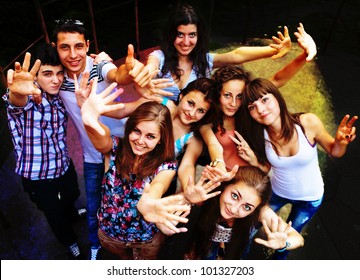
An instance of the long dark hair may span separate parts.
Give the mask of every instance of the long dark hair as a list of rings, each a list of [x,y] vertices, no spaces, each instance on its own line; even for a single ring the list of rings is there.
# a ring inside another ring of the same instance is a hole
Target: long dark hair
[[[224,66],[215,71],[212,77],[216,90],[215,101],[220,107],[220,102],[221,92],[223,88],[224,83],[233,80],[237,80],[244,81],[245,85],[249,82],[251,77],[250,72],[245,71],[242,67],[238,66],[231,65],[229,66]],[[214,120],[213,125],[213,131],[216,132],[220,128],[222,136],[225,132],[225,128],[223,127],[224,119],[224,113],[219,109],[219,117]],[[235,122],[241,122],[240,114],[239,110],[234,114]]]
[[[156,121],[159,126],[161,136],[160,141],[152,151],[143,155],[139,164],[141,167],[136,170],[135,177],[143,178],[154,174],[157,168],[163,163],[173,161],[175,157],[171,114],[167,107],[154,101],[150,101],[142,104],[131,114],[126,122],[124,137],[118,146],[116,153],[116,163],[117,173],[124,179],[129,180],[130,173],[134,173],[132,169],[135,162],[135,155],[133,152],[129,142],[129,134],[134,130],[138,123],[145,121]]]
[[[281,114],[280,113],[281,123],[281,131],[280,138],[283,138],[286,142],[290,140],[295,132],[295,125],[298,124],[304,132],[304,130],[298,117],[303,113],[291,114],[288,109],[284,98],[278,88],[274,84],[267,80],[262,78],[257,78],[248,83],[245,92],[242,97],[242,107],[241,112],[243,120],[243,129],[241,130],[243,135],[258,158],[259,162],[263,164],[266,162],[265,147],[266,141],[264,137],[264,130],[266,127],[256,122],[251,116],[249,112],[248,106],[259,99],[268,94],[272,94],[278,102]],[[273,147],[277,152],[276,146],[271,142]]]
[[[186,25],[193,24],[197,26],[197,36],[198,38],[197,43],[193,51],[189,54],[189,59],[193,62],[197,77],[204,77],[208,76],[207,70],[209,66],[206,55],[208,51],[208,37],[207,32],[205,29],[205,25],[202,19],[196,12],[192,6],[188,5],[179,5],[170,16],[163,32],[161,48],[165,56],[165,60],[164,65],[161,71],[162,75],[165,75],[169,71],[179,80],[183,72],[178,66],[178,52],[174,46],[174,42],[177,36],[177,29],[179,25]]]
[[[251,228],[255,226],[259,221],[259,215],[262,208],[264,206],[268,203],[271,195],[271,186],[269,178],[266,174],[257,167],[249,166],[241,166],[232,181],[224,182],[218,189],[222,191],[231,185],[237,184],[241,182],[245,183],[247,186],[252,187],[257,191],[261,201],[257,208],[249,215],[244,218],[236,219],[233,225],[230,243],[226,245],[225,255],[225,259],[240,259],[241,256],[247,245]],[[204,258],[208,255],[211,243],[211,238],[215,232],[216,224],[221,220],[220,207],[220,200],[219,195],[206,201],[202,206],[194,236],[191,244],[196,258]]]

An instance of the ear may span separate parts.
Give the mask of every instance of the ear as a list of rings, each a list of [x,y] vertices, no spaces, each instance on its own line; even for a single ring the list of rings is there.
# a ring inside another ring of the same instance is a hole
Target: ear
[[[51,42],[52,47],[56,47],[56,44],[53,42]]]
[[[89,51],[90,43],[90,41],[88,40],[86,41],[87,49],[87,53]]]

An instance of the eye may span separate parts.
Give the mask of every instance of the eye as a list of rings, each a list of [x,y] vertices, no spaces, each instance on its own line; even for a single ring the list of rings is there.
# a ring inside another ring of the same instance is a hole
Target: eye
[[[177,32],[177,37],[179,38],[183,38],[184,36],[185,35],[181,32]]]
[[[231,98],[231,94],[229,93],[225,93],[223,94],[226,99]]]
[[[189,100],[187,102],[189,106],[193,107],[195,104],[193,101]]]
[[[237,200],[238,200],[238,195],[236,193],[232,193],[231,195],[232,199]]]
[[[153,135],[147,135],[147,137],[150,141],[151,140],[155,139],[155,136]]]
[[[242,93],[238,94],[236,97],[237,99],[241,99],[242,97]]]
[[[84,44],[80,43],[82,44],[76,44],[75,48],[76,47],[78,49],[83,49],[84,48]]]
[[[138,134],[138,135],[141,134],[140,130],[138,128],[134,128],[133,133]]]
[[[197,35],[197,33],[195,32],[193,32],[189,34],[190,39],[191,38],[195,38]]]
[[[263,99],[262,97],[262,103],[266,103],[269,99],[268,97],[264,97]]]
[[[52,73],[47,72],[43,74],[45,75],[43,76],[47,77],[51,77],[52,75]]]
[[[245,211],[251,211],[251,207],[248,205],[244,205],[243,207]]]
[[[69,49],[69,46],[65,45],[61,45],[60,48],[61,50],[65,51]]]
[[[248,105],[248,110],[251,111],[256,107],[252,105],[250,105],[249,107]]]
[[[202,109],[198,109],[198,112],[202,114],[205,114],[206,112],[206,110]]]

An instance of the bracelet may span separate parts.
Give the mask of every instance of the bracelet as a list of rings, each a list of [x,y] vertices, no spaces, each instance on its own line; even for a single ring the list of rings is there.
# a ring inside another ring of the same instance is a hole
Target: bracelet
[[[216,167],[216,165],[220,162],[224,164],[225,166],[225,162],[223,160],[219,159],[213,159],[215,160],[211,161],[210,166],[212,167]]]
[[[275,250],[278,252],[283,252],[288,248],[291,246],[291,242],[290,244],[287,240],[286,243],[284,247],[280,249]]]

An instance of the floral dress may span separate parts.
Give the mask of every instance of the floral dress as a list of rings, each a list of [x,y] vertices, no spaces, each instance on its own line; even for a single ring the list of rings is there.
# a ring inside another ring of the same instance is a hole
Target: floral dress
[[[136,178],[133,175],[129,182],[126,182],[117,175],[115,163],[116,148],[119,142],[119,138],[113,136],[113,147],[111,152],[109,169],[104,175],[102,186],[102,197],[101,206],[98,213],[100,228],[105,234],[111,238],[124,242],[146,242],[153,238],[159,230],[154,223],[150,223],[144,220],[142,216],[138,211],[136,206],[143,192],[145,183],[150,183],[157,174],[164,170],[177,170],[177,164],[175,161],[162,163],[157,169],[154,175],[143,178]]]

